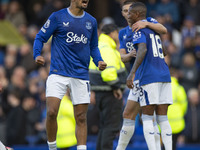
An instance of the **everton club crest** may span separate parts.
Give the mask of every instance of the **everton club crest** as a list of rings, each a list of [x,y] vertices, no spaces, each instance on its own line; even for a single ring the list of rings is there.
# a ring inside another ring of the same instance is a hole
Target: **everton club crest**
[[[86,22],[86,27],[89,31],[92,27],[92,23],[90,22]]]

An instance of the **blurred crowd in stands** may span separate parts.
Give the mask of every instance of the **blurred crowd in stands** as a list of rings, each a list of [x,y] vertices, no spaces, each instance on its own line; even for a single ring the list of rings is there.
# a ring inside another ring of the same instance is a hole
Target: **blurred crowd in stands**
[[[4,90],[0,97],[0,140],[9,145],[22,144],[46,143],[45,124],[46,111],[45,102],[45,83],[48,76],[51,55],[50,50],[50,42],[45,44],[42,53],[46,62],[44,66],[40,67],[35,65],[32,54],[32,48],[35,36],[52,12],[59,10],[68,6],[70,0],[0,0],[0,21],[7,20],[11,22],[22,36],[27,40],[27,43],[19,46],[11,44],[5,45],[0,45],[0,82],[3,84]],[[166,59],[167,65],[177,68],[179,76],[179,82],[186,90],[188,98],[188,113],[186,113],[186,120],[192,121],[187,123],[183,134],[183,141],[188,142],[187,137],[189,138],[191,143],[200,143],[200,115],[200,30],[200,1],[196,0],[144,0],[148,9],[148,17],[152,17],[156,19],[168,29],[168,33],[162,36],[163,43],[168,52]],[[110,23],[114,23],[118,25],[119,29],[128,25],[121,14],[121,10],[120,5],[124,0],[91,0],[87,11],[93,15],[98,21],[99,27],[103,24]],[[94,113],[89,115],[89,134],[97,134],[98,130],[98,118]],[[95,104],[91,104],[89,111],[95,108]],[[103,12],[101,17],[101,11],[104,11],[104,4],[107,12]],[[35,141],[31,138],[29,137],[35,137]],[[102,2],[103,4],[98,4]]]

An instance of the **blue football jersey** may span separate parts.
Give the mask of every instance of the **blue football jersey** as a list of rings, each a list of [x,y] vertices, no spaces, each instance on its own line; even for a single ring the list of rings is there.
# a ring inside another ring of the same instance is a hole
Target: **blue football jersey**
[[[89,80],[88,70],[90,59],[92,55],[94,63],[98,66],[98,61],[102,60],[98,47],[98,43],[97,24],[96,19],[86,12],[84,12],[82,16],[74,16],[70,11],[68,7],[59,11],[53,13],[48,19],[37,35],[35,39],[33,50],[34,52],[34,59],[41,54],[41,51],[43,47],[43,43],[47,42],[49,38],[53,35],[52,39],[51,52],[51,59],[50,74],[57,74],[69,77],[77,78],[85,80]]]
[[[132,51],[133,49],[134,51],[134,48],[132,40],[133,34],[132,29],[128,26],[124,28],[119,31],[119,35],[120,49],[125,49],[126,51],[126,53],[128,53]],[[131,68],[135,60],[135,58],[132,58],[130,62]]]
[[[125,49],[126,51],[126,53],[128,53],[132,51],[133,49],[134,51],[133,40],[133,33],[131,27],[128,26],[124,28],[119,31],[119,35],[120,49]],[[156,19],[149,17],[145,20],[142,21],[147,21],[152,23],[156,23],[155,24],[159,22]],[[132,58],[130,62],[130,63],[131,69],[134,63],[135,59],[136,58]]]
[[[139,67],[136,72],[136,76],[139,77],[140,85],[140,86],[143,85],[158,82],[171,82],[169,69],[167,64],[165,63],[164,56],[162,49],[162,43],[159,34],[156,33],[152,30],[147,28],[145,28],[133,33],[133,41],[136,52],[138,49],[137,44],[140,43],[146,43],[147,48],[147,52],[145,57],[142,63]]]

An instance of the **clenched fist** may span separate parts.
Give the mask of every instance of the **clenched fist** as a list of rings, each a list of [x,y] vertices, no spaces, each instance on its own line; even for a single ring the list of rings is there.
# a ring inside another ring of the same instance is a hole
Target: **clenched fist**
[[[44,65],[45,64],[45,60],[44,57],[40,56],[37,56],[35,60],[36,64],[39,65]]]
[[[103,61],[99,61],[98,63],[98,67],[100,71],[102,71],[106,68],[107,64]]]
[[[127,78],[126,82],[126,86],[127,84],[128,88],[133,89],[134,85],[133,83],[135,76],[135,74],[132,74],[130,73]]]

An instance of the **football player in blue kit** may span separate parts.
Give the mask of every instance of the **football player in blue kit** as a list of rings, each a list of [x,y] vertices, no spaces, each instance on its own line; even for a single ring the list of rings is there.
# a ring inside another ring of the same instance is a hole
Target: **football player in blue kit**
[[[154,18],[149,17],[145,20],[136,22],[131,26],[130,24],[126,27],[120,30],[119,35],[120,46],[120,50],[121,58],[123,62],[130,62],[130,68],[132,68],[136,56],[136,52],[133,45],[133,34],[132,30],[136,31],[142,28],[148,27],[149,28],[160,34],[164,34],[167,33],[167,29],[162,25],[155,20]],[[118,144],[116,149],[119,150],[125,150],[131,138],[134,133],[135,127],[135,120],[136,116],[140,110],[140,106],[138,100],[140,93],[139,80],[135,80],[134,83],[135,87],[134,88],[130,90],[126,106],[123,113],[123,125],[121,130],[119,139]],[[127,0],[123,3],[122,8],[122,14],[127,21],[128,23],[128,10],[131,4],[135,2],[134,0]],[[154,118],[155,137],[156,141],[156,150],[161,150],[160,139],[160,133],[156,122]]]
[[[97,24],[96,19],[91,16],[91,15],[84,11],[88,6],[89,0],[71,0],[70,7],[60,10],[51,14],[51,15],[46,22],[37,35],[34,42],[33,51],[35,62],[40,65],[44,65],[45,61],[41,53],[43,47],[43,43],[47,42],[52,34],[51,57],[51,62],[49,75],[46,84],[46,100],[47,112],[46,127],[49,150],[57,150],[56,145],[56,141],[57,123],[56,119],[60,103],[60,101],[65,94],[69,87],[71,99],[74,106],[74,112],[76,123],[77,150],[86,150],[87,148],[86,144],[87,138],[87,127],[86,118],[88,106],[90,102],[90,98],[89,77],[88,69],[91,55],[96,66],[98,66],[99,70],[104,70],[106,67],[106,63],[103,61],[98,48],[98,43]]]
[[[153,115],[156,110],[156,119],[161,129],[161,134],[163,143],[166,150],[172,150],[172,133],[170,125],[167,116],[168,105],[172,104],[173,102],[172,98],[171,83],[169,68],[165,62],[164,57],[163,51],[162,44],[159,34],[149,28],[145,28],[133,33],[133,43],[137,53],[136,59],[133,66],[127,79],[127,86],[130,88],[134,88],[133,81],[134,80],[139,78],[140,94],[139,102],[142,109],[142,114],[143,128],[145,139],[147,143],[149,150],[156,150],[156,144],[154,134],[155,133],[153,125]],[[140,20],[146,19],[146,12],[147,10],[145,5],[141,2],[137,2],[132,4],[129,9],[128,14],[128,21],[131,25]]]

